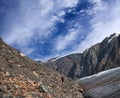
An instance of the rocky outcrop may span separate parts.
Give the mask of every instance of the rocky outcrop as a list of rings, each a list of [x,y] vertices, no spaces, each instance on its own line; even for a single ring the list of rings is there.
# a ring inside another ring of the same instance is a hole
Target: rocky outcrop
[[[82,90],[79,85],[65,77],[66,76],[61,75],[57,72],[51,69],[50,69],[43,65],[30,59],[24,55],[24,54],[17,50],[11,47],[4,42],[0,38],[0,98],[83,98],[83,97],[81,92]]]
[[[83,53],[79,53],[73,54],[60,58],[57,59],[57,58],[51,61],[46,62],[45,65],[52,68],[65,75],[73,79],[76,79],[91,75],[92,75],[101,71],[102,71],[113,68],[118,67],[120,66],[120,35],[118,36],[117,36],[114,34],[110,35],[112,36],[106,38],[100,43],[98,43],[90,48],[85,50]]]
[[[47,63],[42,63],[45,65],[61,73],[62,74],[63,74],[73,79],[79,77],[79,76],[81,72],[80,59],[81,61],[82,54],[72,54],[61,58],[46,62]]]
[[[97,74],[95,74],[91,76],[85,77],[78,80],[75,82],[79,83],[84,90],[84,94],[85,98],[120,98],[120,67],[112,69],[105,71],[101,72]]]

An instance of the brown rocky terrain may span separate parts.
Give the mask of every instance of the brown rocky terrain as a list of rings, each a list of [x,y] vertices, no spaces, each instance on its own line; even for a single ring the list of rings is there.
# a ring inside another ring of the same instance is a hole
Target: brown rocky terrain
[[[19,51],[11,47],[4,42],[0,38],[0,98],[83,98],[82,94],[82,90],[79,85],[64,76],[53,70],[46,67],[46,66],[39,64],[39,63],[32,60],[27,57]]]
[[[103,71],[97,74],[94,74],[94,75],[82,78],[76,81],[78,83],[81,85],[85,92],[84,93],[85,98],[120,98],[120,67],[116,68],[115,68],[105,71]]]
[[[111,36],[106,38],[100,43],[98,43],[90,48],[85,50],[83,53],[79,53],[73,54],[63,57],[50,60],[48,62],[44,63],[47,66],[54,69],[70,78],[74,79],[78,79],[83,77],[92,75],[99,72],[113,68],[118,67],[120,66],[120,35],[116,36],[117,35],[113,34]]]

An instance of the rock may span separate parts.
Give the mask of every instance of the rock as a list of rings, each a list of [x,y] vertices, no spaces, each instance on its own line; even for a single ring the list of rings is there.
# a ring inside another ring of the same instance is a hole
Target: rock
[[[10,75],[9,72],[5,72],[5,76],[9,76]]]
[[[47,93],[44,98],[54,98],[48,93]]]
[[[38,73],[35,71],[33,71],[33,74],[37,77],[39,77]]]
[[[48,91],[47,87],[43,85],[40,85],[39,87],[39,91],[42,92],[47,93]]]
[[[61,80],[63,84],[64,81],[64,77],[62,75]]]
[[[2,96],[3,93],[1,89],[0,90],[0,98],[3,98],[3,94]]]
[[[25,54],[24,54],[20,52],[19,55],[23,57],[25,57]]]
[[[6,94],[4,94],[2,98],[16,98],[10,93]],[[0,98],[1,98],[1,97],[0,96]]]

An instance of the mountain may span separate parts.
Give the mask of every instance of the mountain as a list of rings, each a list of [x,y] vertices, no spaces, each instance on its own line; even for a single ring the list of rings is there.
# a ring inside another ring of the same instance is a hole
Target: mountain
[[[91,76],[85,77],[78,80],[75,82],[79,83],[84,90],[84,94],[85,98],[120,98],[120,67],[116,68],[115,68],[105,71],[103,71],[97,74],[95,74]]]
[[[79,85],[66,77],[51,69],[50,69],[43,65],[30,59],[24,55],[24,54],[17,50],[13,48],[8,45],[0,38],[0,98],[83,98],[82,91],[82,90]]]
[[[87,76],[89,76],[102,71],[113,68],[118,67],[120,66],[120,35],[116,35],[115,33],[110,36],[111,37],[107,37],[100,43],[98,43],[90,48],[85,50],[83,53],[78,53],[69,55],[64,57],[52,59],[45,63],[43,64],[69,77],[73,79],[78,79]]]

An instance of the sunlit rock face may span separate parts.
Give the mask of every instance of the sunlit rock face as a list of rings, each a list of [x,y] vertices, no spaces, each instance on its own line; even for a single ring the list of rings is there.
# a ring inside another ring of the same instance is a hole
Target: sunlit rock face
[[[113,68],[118,67],[120,66],[120,35],[112,34],[111,36],[106,38],[100,43],[98,43],[90,48],[85,50],[83,53],[79,53],[73,54],[63,57],[57,59],[57,58],[51,61],[46,62],[45,65],[52,68],[65,75],[73,79],[76,79],[91,75],[105,70]]]

